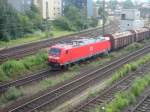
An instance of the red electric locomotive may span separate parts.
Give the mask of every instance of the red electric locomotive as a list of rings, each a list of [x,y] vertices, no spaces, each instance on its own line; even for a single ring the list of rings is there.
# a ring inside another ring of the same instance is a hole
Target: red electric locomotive
[[[48,62],[49,60],[49,65],[53,68],[59,68],[68,66],[69,64],[77,62],[81,60],[86,59],[98,54],[110,51],[111,47],[111,43],[109,37],[98,37],[94,38],[85,37],[78,39],[69,41],[69,42],[60,43],[52,46],[51,47],[49,51]]]

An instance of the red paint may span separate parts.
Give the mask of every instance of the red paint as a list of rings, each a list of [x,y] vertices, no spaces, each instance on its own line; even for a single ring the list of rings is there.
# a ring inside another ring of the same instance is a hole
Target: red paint
[[[79,41],[81,40],[86,42],[90,42],[88,45],[88,43],[81,45],[74,46],[74,44],[72,45],[66,43],[64,44],[57,44],[51,47],[50,49],[55,49],[57,51],[58,48],[61,51],[59,55],[57,55],[49,54],[48,62],[49,60],[49,62],[58,63],[60,65],[64,65],[79,61],[79,60],[87,58],[93,56],[97,54],[103,53],[110,50],[111,48],[111,43],[108,37],[102,37],[104,38],[103,40],[99,40],[99,41],[95,39],[95,42],[91,41],[89,37],[89,40],[87,39],[84,40],[80,39],[74,41]]]

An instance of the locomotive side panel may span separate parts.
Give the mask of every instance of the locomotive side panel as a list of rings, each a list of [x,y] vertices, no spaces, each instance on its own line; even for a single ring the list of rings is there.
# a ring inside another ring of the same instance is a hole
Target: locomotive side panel
[[[84,59],[88,58],[97,54],[103,53],[109,51],[111,49],[111,45],[110,41],[104,41],[96,43],[95,43],[88,45],[77,47],[73,48],[68,51],[69,55],[70,56],[64,55],[65,59],[64,57],[63,60],[64,65],[67,64],[71,63]]]

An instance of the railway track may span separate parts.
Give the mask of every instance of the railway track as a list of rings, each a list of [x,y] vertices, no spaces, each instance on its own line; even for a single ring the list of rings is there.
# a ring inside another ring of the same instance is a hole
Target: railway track
[[[130,112],[150,112],[150,94],[149,94],[143,98],[134,108],[135,109],[130,110]],[[128,112],[129,112],[129,111],[128,110]]]
[[[11,108],[7,107],[9,108],[4,109],[4,111],[11,112],[31,112],[40,109],[45,106],[48,105],[49,105],[50,110],[52,110],[61,104],[73,97],[80,93],[91,86],[97,83],[110,76],[111,76],[112,72],[113,72],[121,66],[128,62],[132,60],[134,60],[147,53],[150,52],[150,45],[148,45],[143,48],[124,57],[114,61],[101,68],[96,69],[95,71],[90,71],[92,72],[88,73],[87,74],[82,76],[77,79],[70,82],[57,88],[57,89],[52,90],[42,94],[40,96],[33,98],[28,101],[24,102],[25,101],[19,102],[20,103],[16,106],[17,105],[10,106]]]
[[[55,72],[49,70],[51,69],[45,69],[43,70],[42,70],[35,74],[24,77],[17,80],[10,81],[5,83],[1,83],[0,86],[0,93],[2,93],[6,91],[9,87],[13,87],[13,86],[17,87],[22,86],[26,84],[29,84],[31,82],[36,81],[49,76],[49,74],[50,72],[52,77],[54,75],[52,74],[57,74],[58,72],[59,71]]]
[[[49,39],[44,40],[37,42],[35,42],[27,44],[22,45],[15,47],[2,50],[0,50],[0,63],[2,63],[8,60],[9,59],[19,59],[26,56],[31,55],[36,53],[41,49],[48,47],[53,44],[59,42],[69,40],[73,40],[71,39],[78,38],[84,36],[90,36],[94,37],[100,35],[102,31],[102,28],[100,27],[98,28],[96,28],[83,31],[73,34],[67,36],[63,36],[59,38]],[[109,32],[110,33],[111,33],[115,32],[117,28],[117,24],[119,23],[115,22],[112,21],[111,24],[107,25],[105,30]]]
[[[97,96],[92,97],[87,100],[83,102],[79,105],[70,110],[69,112],[88,112],[93,109],[97,106],[102,107],[98,109],[101,109],[101,111],[105,111],[102,109],[106,109],[103,106],[107,103],[109,103],[113,99],[115,94],[119,92],[128,90],[131,86],[134,79],[138,77],[136,76],[141,76],[150,71],[150,63],[147,63],[147,64],[143,66],[139,69],[133,73],[131,73],[123,78],[119,81],[114,84],[110,87],[106,89],[102,92],[98,93]],[[145,105],[148,103],[146,102],[145,104],[142,103],[144,109],[145,106],[149,106],[150,104],[150,96],[148,97],[149,99],[149,105]],[[143,111],[142,108],[140,110],[142,111],[138,111],[136,110],[131,112],[150,112],[150,111]],[[150,107],[149,108],[150,110]]]

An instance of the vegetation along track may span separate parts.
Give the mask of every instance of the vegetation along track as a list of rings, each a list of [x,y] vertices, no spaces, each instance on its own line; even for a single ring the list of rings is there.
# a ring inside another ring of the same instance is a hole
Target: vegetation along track
[[[102,107],[107,103],[109,102],[114,98],[115,94],[121,91],[125,91],[126,90],[130,88],[128,87],[131,87],[133,80],[137,78],[137,76],[141,76],[150,71],[150,63],[148,63],[146,64],[139,69],[132,73],[130,73],[124,77],[119,81],[118,81],[110,87],[105,89],[103,92],[99,92],[96,96],[90,98],[83,102],[79,105],[75,107],[71,110],[68,112],[91,112],[89,111],[93,112],[95,110],[92,110],[98,106],[102,108],[99,108],[98,107],[99,111],[103,109]],[[142,111],[133,111],[136,112],[144,112]],[[146,112],[150,112],[148,111],[143,111]],[[148,99],[150,100],[150,98]],[[150,103],[150,101],[148,102]]]
[[[90,36],[94,37],[100,35],[102,32],[102,28],[100,27],[98,28],[91,29],[83,31],[82,31],[78,33],[72,34],[67,36],[63,36],[59,38],[47,39],[42,41],[30,43],[15,47],[6,49],[0,51],[0,63],[7,61],[9,59],[18,59],[23,57],[26,56],[37,53],[40,49],[48,47],[53,44],[59,42],[64,41],[70,39],[70,40],[74,38],[77,38],[83,36]],[[109,31],[109,33],[112,33],[116,31],[117,29],[118,23],[114,21],[111,21],[110,24],[109,24],[105,27],[106,33]]]
[[[130,112],[150,112],[150,94],[149,94],[143,98],[135,107],[135,108],[129,111]]]
[[[109,76],[113,72],[121,66],[125,64],[132,60],[134,60],[144,55],[149,52],[150,52],[150,45],[147,45],[147,46],[122,58],[120,58],[112,62],[101,68],[96,69],[96,70],[89,73],[83,76],[64,85],[63,85],[56,89],[55,90],[47,91],[40,96],[30,100],[26,102],[19,102],[19,105],[15,106],[14,106],[11,108],[7,107],[6,111],[11,112],[31,112],[39,109],[47,105],[49,105],[50,109],[48,110],[52,110],[55,108],[59,105],[63,103],[73,97],[80,93],[89,87],[101,81]]]
[[[53,72],[55,71],[50,71],[50,69],[45,69],[40,71],[39,72],[32,75],[21,78],[17,80],[11,81],[4,83],[0,83],[0,93],[1,93],[5,92],[8,88],[13,86],[17,87],[25,85],[25,84],[29,84],[31,82],[36,81],[49,76],[50,72],[52,77],[54,73],[55,74],[58,74],[59,72],[60,71],[55,72],[57,71]]]

